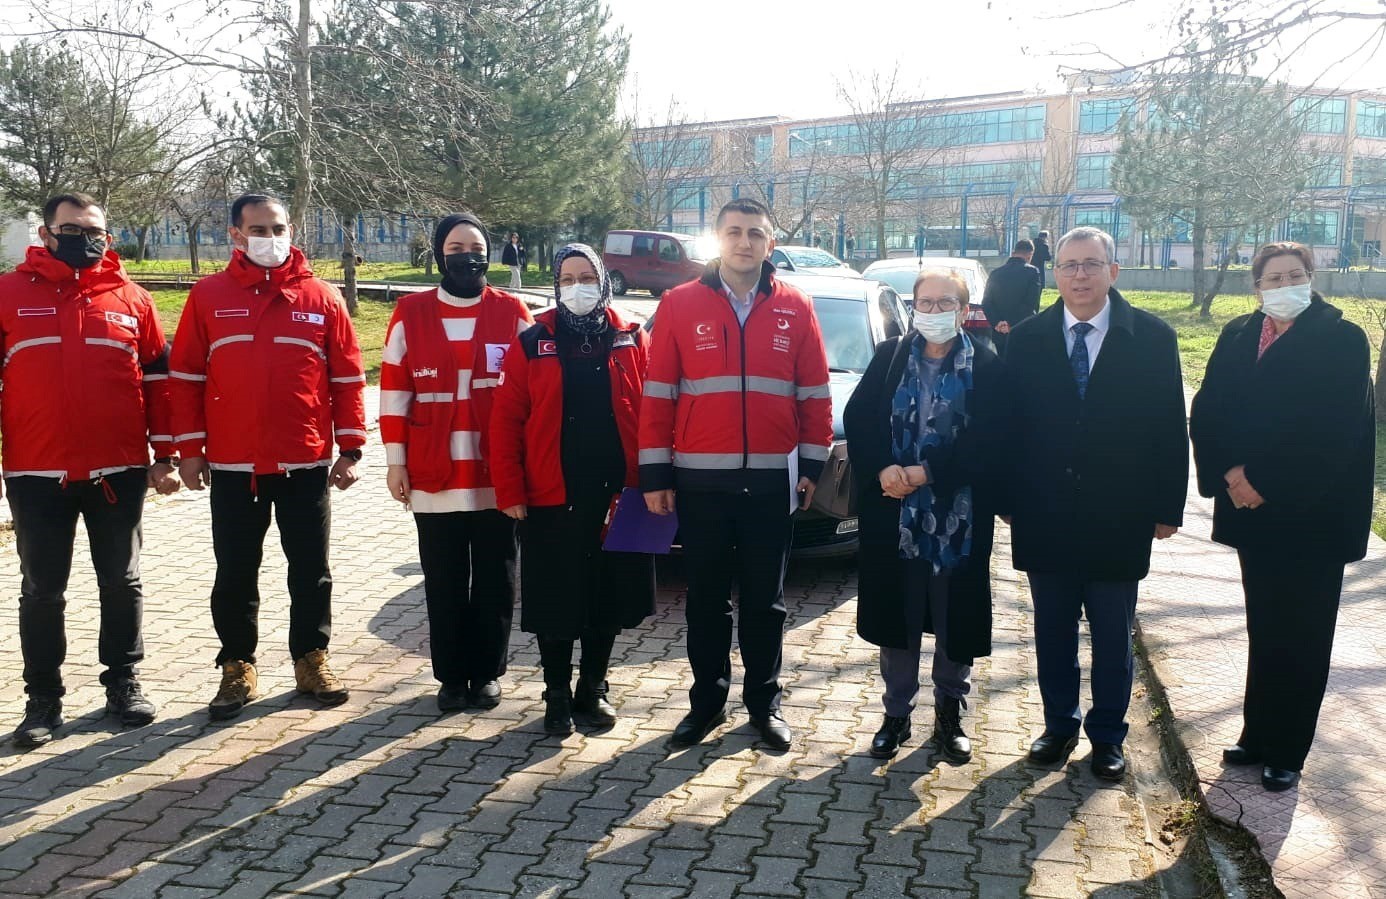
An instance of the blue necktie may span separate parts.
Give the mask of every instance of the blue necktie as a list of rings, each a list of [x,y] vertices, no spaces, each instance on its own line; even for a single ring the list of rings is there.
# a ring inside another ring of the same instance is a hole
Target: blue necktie
[[[1080,398],[1084,398],[1088,384],[1090,371],[1089,356],[1085,338],[1095,328],[1088,322],[1077,322],[1070,329],[1075,337],[1073,348],[1069,360],[1078,390]]]

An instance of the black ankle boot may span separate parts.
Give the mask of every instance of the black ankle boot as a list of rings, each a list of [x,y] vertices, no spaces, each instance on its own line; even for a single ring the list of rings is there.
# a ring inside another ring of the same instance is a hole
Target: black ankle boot
[[[546,733],[552,735],[566,736],[572,734],[574,728],[572,714],[572,695],[570,690],[566,688],[550,688],[543,693],[546,704],[543,726]]]
[[[869,752],[873,758],[884,759],[893,758],[898,752],[900,745],[911,737],[910,720],[909,716],[899,717],[894,717],[887,715],[884,719],[882,726],[873,738]]]
[[[612,727],[617,719],[615,708],[607,701],[608,686],[606,681],[592,682],[580,676],[574,696],[572,710],[575,716],[594,727]]]
[[[972,754],[971,744],[961,725],[961,700],[954,698],[945,698],[936,703],[935,716],[935,726],[933,739],[946,758],[961,763],[970,761]]]

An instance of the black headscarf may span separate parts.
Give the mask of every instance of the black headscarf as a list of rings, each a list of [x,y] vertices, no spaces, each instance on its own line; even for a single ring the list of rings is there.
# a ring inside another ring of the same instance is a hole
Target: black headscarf
[[[489,255],[489,237],[487,229],[480,219],[470,213],[455,213],[447,216],[438,222],[434,233],[432,245],[435,262],[442,276],[441,286],[451,295],[461,297],[466,296],[468,289],[452,280],[448,273],[444,250],[444,245],[450,232],[460,224],[468,224],[474,226],[482,234]]]
[[[558,316],[566,328],[578,334],[593,335],[603,333],[608,327],[606,312],[612,297],[610,277],[602,262],[601,255],[588,245],[581,243],[571,243],[559,249],[555,254],[553,266],[554,276],[554,295]],[[588,315],[580,316],[574,315],[559,299],[560,294],[559,279],[563,261],[574,255],[585,257],[589,261],[599,278],[600,297],[595,308]]]

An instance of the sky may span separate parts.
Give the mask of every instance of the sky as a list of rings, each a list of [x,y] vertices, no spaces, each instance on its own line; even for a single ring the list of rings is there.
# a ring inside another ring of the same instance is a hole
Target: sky
[[[1171,26],[1180,4],[1174,0],[1026,0],[888,0],[880,2],[805,0],[698,0],[681,4],[645,0],[606,0],[614,19],[631,38],[630,72],[624,101],[627,111],[640,107],[641,124],[655,124],[666,114],[673,95],[686,119],[699,120],[781,115],[797,118],[846,113],[835,86],[852,72],[899,70],[900,78],[916,95],[933,98],[1005,91],[1063,91],[1060,69],[1130,64],[1156,56],[1177,42]],[[1370,30],[1359,23],[1322,31],[1305,46],[1288,45],[1280,49],[1289,62],[1280,70],[1295,83],[1377,90],[1386,89],[1386,55],[1378,40],[1358,53],[1350,52]],[[1379,0],[1341,0],[1339,7],[1374,7],[1380,15]],[[1111,3],[1110,11],[1091,11]]]

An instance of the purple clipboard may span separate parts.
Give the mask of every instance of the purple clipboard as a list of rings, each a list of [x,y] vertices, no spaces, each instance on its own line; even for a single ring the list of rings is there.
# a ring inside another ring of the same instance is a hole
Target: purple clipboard
[[[637,488],[625,487],[621,493],[611,520],[603,546],[605,551],[656,554],[669,554],[678,527],[677,514],[657,515],[648,511],[643,495]]]

